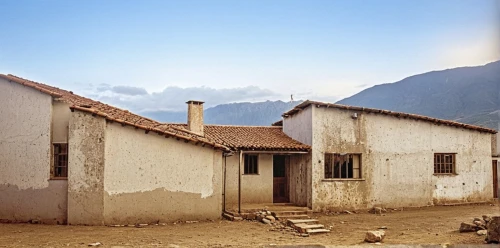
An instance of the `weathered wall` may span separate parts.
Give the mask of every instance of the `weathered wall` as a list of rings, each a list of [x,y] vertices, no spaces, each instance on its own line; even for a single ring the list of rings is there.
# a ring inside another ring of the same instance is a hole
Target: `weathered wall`
[[[313,113],[315,109],[311,106],[299,112],[294,115],[287,117],[283,119],[283,132],[292,138],[305,144],[312,146],[313,122]]]
[[[155,133],[145,134],[144,130],[127,127],[114,123],[108,123],[106,129],[106,164],[104,172],[105,179],[104,184],[104,216],[106,224],[126,224],[159,222],[178,220],[215,219],[220,217],[222,210],[222,152],[215,151],[211,148],[198,146],[171,138],[166,138]]]
[[[0,218],[17,221],[27,221],[31,219],[39,219],[46,223],[63,223],[66,218],[66,182],[50,180],[51,142],[52,97],[25,86],[0,79],[0,96],[1,102],[0,111]]]
[[[312,207],[313,192],[312,187],[313,182],[312,179],[313,174],[312,171],[312,157],[313,151],[299,159],[297,158],[293,159],[294,163],[290,163],[291,165],[291,176],[296,181],[297,185],[290,184],[290,201],[295,202],[301,205],[305,202],[308,207]],[[292,138],[305,144],[312,146],[313,144],[313,128],[315,124],[314,121],[313,114],[316,108],[312,107],[308,107],[294,115],[283,119],[283,132]],[[292,167],[296,164],[301,165],[298,167]],[[298,185],[299,182],[306,186]],[[299,191],[294,193],[294,189]],[[302,173],[299,175],[294,173]]]
[[[105,134],[106,122],[104,118],[94,117],[90,114],[82,112],[76,111],[71,113],[69,125],[68,193],[68,224],[74,224],[97,225],[104,225],[104,220],[103,216],[104,210],[104,170],[105,162],[104,157],[105,147]]]
[[[244,175],[244,165],[242,160],[241,167],[241,203],[273,203],[273,154],[259,154],[258,163],[259,175]],[[226,206],[229,208],[233,208],[238,202],[238,179],[239,153],[227,158],[226,163]]]
[[[491,138],[489,134],[462,129],[435,125],[428,122],[403,119],[373,114],[358,113],[358,119],[351,118],[353,111],[335,109],[315,108],[313,119],[314,126],[313,133],[312,171],[313,209],[340,208],[350,207],[361,208],[379,205],[394,206],[418,206],[448,202],[479,201],[491,199]],[[350,180],[324,179],[324,152],[329,153],[362,153],[362,179]],[[456,153],[456,175],[437,176],[433,175],[433,155],[438,152]]]
[[[310,184],[308,184],[309,172],[308,168],[310,168],[311,164],[311,154],[297,154],[290,156],[289,171],[288,179],[289,191],[289,197],[290,203],[300,206],[310,206],[308,200],[308,195],[310,192]]]
[[[492,134],[492,156],[495,157],[500,157],[500,134],[496,133],[498,134]]]
[[[54,101],[52,107],[53,105],[52,112],[52,143],[68,143],[68,135],[69,121],[71,114],[70,108],[69,110],[70,105],[66,103],[58,101]]]

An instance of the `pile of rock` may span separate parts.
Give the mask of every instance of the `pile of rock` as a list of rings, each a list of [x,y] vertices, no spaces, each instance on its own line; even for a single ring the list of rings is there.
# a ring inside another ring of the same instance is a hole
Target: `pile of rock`
[[[462,222],[459,229],[460,232],[475,232],[479,235],[483,235],[487,234],[483,231],[487,230],[487,226],[486,228],[487,223],[492,219],[484,214],[483,218],[474,218],[472,222],[473,223],[468,223]]]
[[[254,213],[255,215],[255,219],[261,222],[266,224],[270,224],[276,222],[276,218],[272,215],[272,212],[264,209],[264,210],[259,211]]]
[[[500,216],[495,216],[491,217],[483,214],[482,218],[474,218],[472,223],[468,223],[462,222],[459,231],[462,232],[475,232],[479,235],[486,235],[486,239],[487,243],[500,243]]]

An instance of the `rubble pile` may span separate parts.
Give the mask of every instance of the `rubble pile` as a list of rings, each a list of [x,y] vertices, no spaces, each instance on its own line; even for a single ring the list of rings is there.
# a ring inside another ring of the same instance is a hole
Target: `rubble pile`
[[[460,233],[467,232],[474,232],[478,235],[483,236],[481,235],[486,235],[485,241],[488,243],[500,243],[500,216],[495,216],[491,217],[483,214],[482,218],[474,218],[471,223],[462,222],[459,229]]]
[[[486,225],[489,220],[489,217],[487,216],[483,216],[483,218],[474,218],[472,221],[472,223],[468,223],[462,222],[459,229],[460,232],[477,232],[481,230],[487,230]]]

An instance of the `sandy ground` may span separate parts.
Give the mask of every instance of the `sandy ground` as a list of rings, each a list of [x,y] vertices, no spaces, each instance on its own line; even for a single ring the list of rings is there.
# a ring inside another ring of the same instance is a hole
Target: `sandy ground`
[[[270,226],[261,223],[248,221],[234,222],[223,220],[210,221],[197,223],[169,223],[165,226],[149,226],[141,228],[129,227],[108,227],[66,226],[23,224],[0,224],[0,247],[61,247],[72,246],[87,247],[89,243],[98,242],[102,243],[102,247],[238,247],[251,247],[268,246],[274,244],[313,244],[336,245],[356,245],[363,244],[364,233],[368,230],[374,230],[382,226],[387,226],[385,244],[483,244],[484,236],[478,236],[474,233],[459,233],[458,229],[461,222],[471,222],[473,217],[480,217],[485,214],[490,215],[500,215],[500,206],[495,206],[485,205],[438,207],[414,208],[390,212],[383,215],[370,214],[365,211],[354,214],[331,215],[315,214],[314,217],[327,227],[332,226],[331,233],[313,235],[309,237],[297,237],[288,232],[270,231]]]

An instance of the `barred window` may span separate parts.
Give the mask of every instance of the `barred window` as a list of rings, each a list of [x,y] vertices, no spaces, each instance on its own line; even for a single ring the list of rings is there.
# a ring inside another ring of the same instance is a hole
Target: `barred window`
[[[354,179],[361,178],[361,154],[347,154],[329,153],[325,153],[325,179],[350,179],[348,178]]]
[[[455,162],[456,154],[452,153],[435,153],[434,156],[434,174],[454,174],[455,172]]]
[[[55,143],[57,144],[53,144],[53,160],[54,164],[53,171],[53,176],[56,178],[66,178],[68,175],[68,144],[66,143]]]

